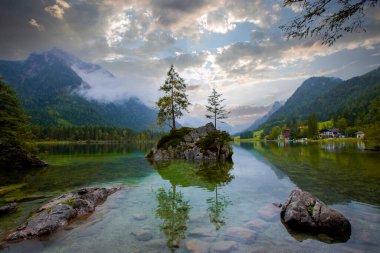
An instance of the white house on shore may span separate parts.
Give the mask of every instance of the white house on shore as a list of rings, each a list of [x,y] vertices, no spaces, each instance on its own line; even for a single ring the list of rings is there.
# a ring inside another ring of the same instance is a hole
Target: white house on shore
[[[365,132],[359,131],[356,133],[356,138],[359,139],[364,139],[365,134],[363,133]]]

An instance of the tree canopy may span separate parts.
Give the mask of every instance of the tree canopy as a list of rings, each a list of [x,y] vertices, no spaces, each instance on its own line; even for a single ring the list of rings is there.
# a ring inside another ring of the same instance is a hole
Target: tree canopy
[[[6,85],[0,80],[0,143],[14,145],[18,145],[22,144],[27,134],[27,126],[26,124],[29,118],[25,113],[20,103],[16,97],[14,90],[10,87]]]
[[[214,87],[211,94],[208,98],[208,105],[206,105],[206,108],[209,113],[210,114],[206,114],[206,117],[210,119],[214,119],[214,124],[216,130],[217,124],[217,120],[226,119],[228,116],[229,112],[225,109],[225,105],[222,103],[226,100],[221,98],[222,94],[217,92]]]
[[[187,111],[187,109],[190,104],[187,97],[186,92],[186,85],[184,79],[179,76],[179,75],[175,70],[172,64],[167,74],[167,78],[164,84],[158,89],[166,94],[164,96],[159,98],[158,102],[155,104],[159,107],[158,118],[157,120],[159,125],[168,124],[171,129],[176,129],[176,124],[175,120],[179,118],[183,115],[183,111]]]
[[[283,5],[291,7],[301,7],[302,11],[287,24],[280,26],[280,27],[288,38],[298,38],[300,39],[308,37],[319,37],[323,44],[332,45],[346,32],[353,32],[366,31],[363,25],[365,16],[364,11],[365,8],[374,7],[378,4],[378,0],[294,0],[284,0]]]

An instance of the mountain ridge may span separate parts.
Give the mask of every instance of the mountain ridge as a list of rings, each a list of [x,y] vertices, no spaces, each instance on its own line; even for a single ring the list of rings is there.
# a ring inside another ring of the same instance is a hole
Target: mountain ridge
[[[74,66],[88,73],[92,73],[99,72],[108,78],[114,78],[113,74],[97,65],[85,62],[59,49],[53,49],[40,53],[32,53],[25,60],[19,61],[14,61],[0,60],[0,74],[4,79],[8,85],[15,89],[17,95],[27,112],[32,117],[31,124],[51,126],[89,125],[123,127],[130,128],[137,131],[140,131],[152,126],[156,119],[156,112],[142,103],[138,98],[133,97],[116,103],[110,102],[100,102],[93,99],[89,99],[81,95],[79,91],[85,89],[90,89],[90,85],[85,82],[73,69]]]

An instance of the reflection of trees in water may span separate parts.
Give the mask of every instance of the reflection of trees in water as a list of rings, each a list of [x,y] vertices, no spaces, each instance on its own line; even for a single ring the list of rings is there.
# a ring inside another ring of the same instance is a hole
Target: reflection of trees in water
[[[186,238],[185,233],[187,226],[187,222],[189,218],[188,214],[190,207],[188,201],[184,201],[182,192],[176,192],[176,187],[175,184],[172,188],[167,191],[163,188],[159,188],[156,197],[158,204],[156,215],[164,221],[160,227],[162,232],[166,235],[167,239],[167,245],[169,249],[173,252],[178,248],[180,244],[180,240]]]
[[[212,184],[215,192],[215,198],[211,198],[207,200],[208,206],[209,217],[210,221],[214,226],[216,230],[218,230],[225,225],[225,218],[223,214],[226,208],[230,202],[223,196],[219,196],[218,187],[227,184],[235,177],[229,173],[233,167],[233,163],[226,161],[223,162],[211,163],[209,162],[203,163],[197,173],[200,176],[209,183]]]
[[[218,230],[223,226],[225,225],[225,218],[223,214],[223,213],[230,202],[224,197],[226,196],[218,196],[218,186],[216,186],[215,189],[215,199],[211,198],[207,200],[208,205],[209,205],[208,209],[210,222],[214,224],[215,229]]]
[[[176,186],[180,186],[184,187],[195,186],[203,188],[211,191],[215,191],[215,198],[211,198],[207,200],[210,222],[213,223],[216,229],[217,230],[225,224],[223,213],[229,203],[224,196],[220,196],[218,189],[218,187],[228,184],[235,177],[229,173],[232,170],[233,166],[232,162],[228,161],[210,162],[165,161],[155,162],[151,162],[163,179],[169,180],[173,187],[174,188],[166,193],[161,187],[159,190],[157,196],[159,203],[158,209],[162,215],[162,204],[159,202],[166,198],[168,199],[172,198],[172,202],[179,202],[179,204],[187,203],[182,200],[182,193],[176,193]],[[183,239],[180,233],[182,229],[186,230],[186,219],[179,214],[173,213],[170,216],[170,212],[176,212],[172,209],[166,209],[168,215],[166,219],[172,218],[176,215],[183,219],[177,225],[166,221],[160,214],[159,217],[164,219],[163,231],[168,238],[168,245],[171,250],[177,243],[176,239]],[[174,195],[179,194],[178,198]],[[178,225],[185,225],[182,227]],[[176,230],[171,232],[172,229]],[[170,224],[168,226],[164,224]]]

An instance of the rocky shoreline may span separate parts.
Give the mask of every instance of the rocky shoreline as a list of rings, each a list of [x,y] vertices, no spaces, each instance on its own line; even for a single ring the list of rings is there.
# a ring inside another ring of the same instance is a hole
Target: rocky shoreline
[[[53,199],[38,209],[29,219],[6,238],[7,241],[16,241],[48,235],[61,228],[63,228],[69,224],[69,222],[78,217],[82,217],[90,214],[95,211],[95,207],[105,201],[109,196],[121,188],[113,188],[109,189],[103,188],[84,188],[67,193]]]
[[[20,147],[7,145],[3,144],[0,144],[0,170],[7,170],[5,171],[14,170],[23,170],[35,168],[39,168],[46,167],[48,164],[33,154],[29,153]]]

